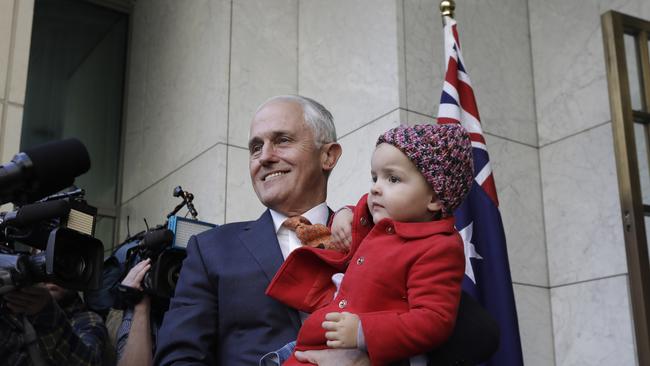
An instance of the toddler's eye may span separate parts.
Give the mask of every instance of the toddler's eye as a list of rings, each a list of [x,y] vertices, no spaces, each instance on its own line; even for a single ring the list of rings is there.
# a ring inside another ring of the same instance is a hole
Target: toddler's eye
[[[395,183],[400,182],[400,178],[396,176],[392,175],[390,175],[388,179],[390,183]]]
[[[373,175],[372,177],[371,175],[371,179],[374,184],[377,180],[377,177]]]

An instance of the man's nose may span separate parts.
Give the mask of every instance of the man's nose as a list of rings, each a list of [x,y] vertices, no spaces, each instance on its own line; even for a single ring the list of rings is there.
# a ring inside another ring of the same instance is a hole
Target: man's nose
[[[277,161],[277,157],[275,153],[275,150],[271,144],[264,144],[260,153],[259,160],[262,165],[268,164]]]

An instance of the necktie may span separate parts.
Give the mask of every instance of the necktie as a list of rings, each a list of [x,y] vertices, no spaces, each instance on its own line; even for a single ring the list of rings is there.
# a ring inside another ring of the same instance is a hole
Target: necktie
[[[296,235],[303,245],[324,249],[336,249],[331,243],[331,232],[327,227],[321,224],[312,224],[309,220],[302,216],[293,216],[284,221],[283,225],[296,233]]]

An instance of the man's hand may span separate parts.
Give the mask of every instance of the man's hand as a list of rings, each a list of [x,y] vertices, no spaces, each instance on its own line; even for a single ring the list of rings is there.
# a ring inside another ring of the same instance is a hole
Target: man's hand
[[[322,324],[322,326],[326,331],[325,336],[327,339],[327,346],[333,348],[357,348],[357,336],[360,320],[357,315],[347,312],[333,312],[325,315],[325,320]]]
[[[332,239],[333,242],[339,244],[344,248],[348,250],[352,242],[352,227],[353,213],[351,209],[344,207],[337,212],[334,217],[331,225]]]
[[[314,350],[302,352],[298,351],[295,352],[295,356],[299,361],[312,363],[321,366],[370,366],[370,361],[366,352],[356,349],[326,349],[324,350]]]
[[[49,304],[53,301],[53,299],[50,292],[44,284],[39,284],[15,290],[4,295],[5,300],[8,308],[17,314],[23,313],[32,316],[39,313]]]
[[[121,283],[122,285],[138,289],[143,291],[142,285],[142,281],[146,273],[151,267],[151,261],[148,257],[147,259],[143,260],[138,263],[130,270]]]

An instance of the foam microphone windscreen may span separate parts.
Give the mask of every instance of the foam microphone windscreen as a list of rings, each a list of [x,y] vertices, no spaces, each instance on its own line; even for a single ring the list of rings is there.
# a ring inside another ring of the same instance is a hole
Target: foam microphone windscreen
[[[144,236],[143,241],[143,245],[152,248],[162,248],[160,247],[171,245],[173,238],[173,232],[167,229],[160,229],[151,231]]]
[[[33,165],[32,170],[33,176],[38,183],[39,188],[33,198],[37,199],[59,191],[72,185],[76,177],[87,172],[90,167],[90,160],[88,152],[82,142],[74,138],[46,143],[23,151],[30,159]]]
[[[42,202],[25,205],[18,209],[15,215],[14,222],[21,226],[26,226],[33,223],[36,223],[43,220],[66,216],[70,211],[70,205],[68,201],[64,200],[58,200],[56,201]]]

